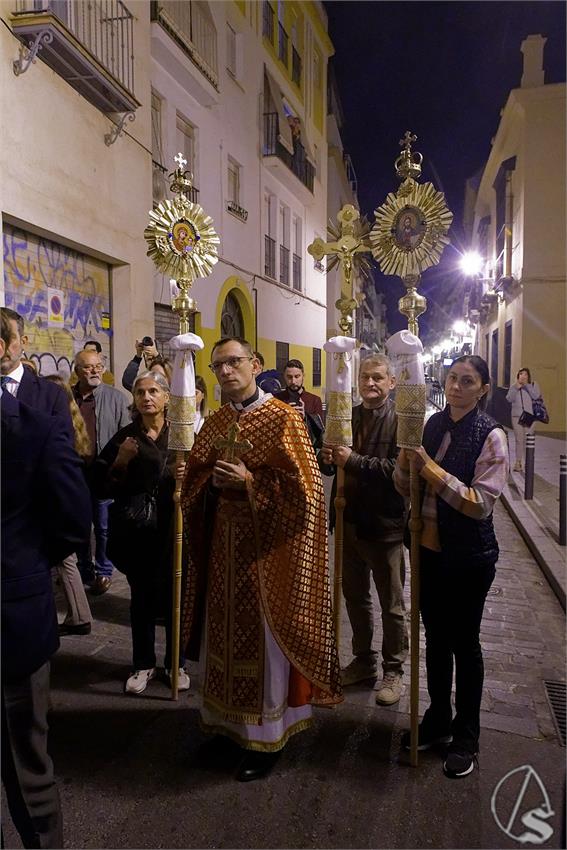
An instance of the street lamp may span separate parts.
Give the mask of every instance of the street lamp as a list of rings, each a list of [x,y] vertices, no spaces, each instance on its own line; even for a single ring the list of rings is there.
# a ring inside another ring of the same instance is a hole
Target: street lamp
[[[461,256],[460,265],[461,269],[465,275],[473,277],[477,275],[482,271],[483,259],[479,253],[475,251],[467,251]]]

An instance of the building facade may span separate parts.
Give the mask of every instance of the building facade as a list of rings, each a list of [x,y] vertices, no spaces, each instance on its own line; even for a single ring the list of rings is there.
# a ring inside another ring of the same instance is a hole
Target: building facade
[[[327,209],[326,73],[332,47],[321,2],[205,2],[201,0],[137,2],[130,9],[120,0],[104,3],[69,0],[0,0],[1,50],[6,62],[37,42],[37,60],[19,73],[10,74],[2,91],[2,210],[4,302],[24,315],[30,340],[29,353],[38,359],[42,372],[65,371],[86,339],[99,339],[117,376],[134,353],[134,339],[150,334],[167,355],[167,340],[177,331],[177,321],[170,308],[170,285],[147,258],[143,233],[151,206],[169,195],[168,180],[176,153],[182,152],[193,175],[193,197],[213,219],[220,241],[219,260],[209,278],[195,282],[192,293],[198,306],[193,325],[205,342],[205,351],[197,356],[197,370],[207,381],[213,406],[219,399],[219,389],[207,367],[212,343],[224,334],[244,335],[263,353],[267,368],[280,367],[292,356],[303,360],[308,389],[323,387],[325,366],[320,353],[326,337],[326,275],[314,266],[305,248],[317,236],[325,236]]]
[[[466,200],[471,242],[483,259],[483,269],[467,295],[465,316],[476,325],[474,350],[488,361],[494,388],[492,403],[493,412],[501,422],[509,424],[509,408],[504,397],[520,368],[527,367],[540,386],[550,414],[550,424],[537,426],[543,431],[564,434],[566,429],[565,415],[566,319],[565,112],[565,84],[546,85],[544,81],[543,54],[545,39],[538,35],[530,35],[522,44],[524,70],[520,88],[512,89],[502,113],[489,158],[481,174],[469,184]]]

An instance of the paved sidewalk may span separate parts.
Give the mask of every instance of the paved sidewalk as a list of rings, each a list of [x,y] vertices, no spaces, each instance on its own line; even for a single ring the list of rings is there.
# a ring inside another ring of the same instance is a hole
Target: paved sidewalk
[[[502,501],[565,610],[566,604],[566,546],[559,546],[559,459],[561,454],[567,454],[567,444],[564,439],[550,437],[536,432],[535,457],[534,497],[531,501],[524,499],[525,478],[523,473],[511,471],[509,482],[502,495]],[[515,459],[515,443],[513,433],[510,428],[508,432],[510,446],[511,468]]]

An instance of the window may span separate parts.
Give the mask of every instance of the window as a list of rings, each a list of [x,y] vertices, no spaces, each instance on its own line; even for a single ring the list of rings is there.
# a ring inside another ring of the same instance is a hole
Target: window
[[[231,292],[229,292],[223,305],[221,316],[221,337],[232,337],[245,338],[245,328],[241,309],[237,299]]]
[[[294,216],[293,229],[294,250],[293,257],[293,289],[297,291],[302,291],[302,221],[298,216]]]
[[[313,368],[313,387],[321,387],[321,349],[313,348],[313,358],[312,362]]]
[[[283,380],[283,373],[285,369],[286,364],[290,358],[289,357],[289,343],[276,341],[276,367]]]
[[[237,38],[236,33],[228,23],[227,26],[227,69],[233,77],[237,77]]]
[[[499,354],[498,350],[499,340],[499,335],[498,328],[492,332],[491,368],[490,371],[491,380],[494,387],[498,386],[498,376]]]
[[[240,206],[240,166],[230,156],[228,159],[228,201]]]
[[[187,168],[193,175],[196,183],[196,138],[195,127],[187,121],[177,112],[176,127],[176,153],[181,152],[187,161]]]
[[[496,195],[496,278],[497,282],[502,276],[511,276],[512,235],[512,175],[516,165],[516,157],[512,157],[502,163],[493,184]]]
[[[508,387],[510,386],[511,369],[512,343],[512,322],[511,320],[505,323],[504,355],[504,367],[503,386]]]
[[[279,214],[279,227],[280,249],[280,260],[279,279],[282,284],[289,286],[290,258],[290,252],[289,248],[290,240],[290,209],[285,205],[280,203]]]
[[[152,91],[151,96],[151,130],[152,152],[152,182],[153,200],[154,204],[159,204],[166,196],[166,179],[167,169],[163,161],[164,157],[163,155],[161,137],[162,137],[161,114],[162,101],[158,95]]]

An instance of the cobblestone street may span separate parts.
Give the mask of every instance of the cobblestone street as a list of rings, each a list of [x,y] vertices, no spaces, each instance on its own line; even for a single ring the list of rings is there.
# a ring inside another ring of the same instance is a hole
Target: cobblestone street
[[[344,704],[334,710],[317,710],[315,728],[292,739],[270,777],[246,786],[233,781],[234,765],[203,764],[197,751],[204,738],[198,727],[198,672],[192,668],[193,689],[173,704],[163,681],[155,679],[142,697],[124,697],[123,684],[130,670],[128,590],[124,577],[117,573],[109,594],[91,599],[95,624],[90,636],[66,637],[52,665],[51,746],[62,795],[67,846],[95,848],[140,847],[353,847],[434,847],[485,848],[518,846],[499,829],[491,812],[491,797],[498,782],[510,771],[529,764],[542,779],[555,814],[548,822],[554,831],[545,847],[560,847],[565,752],[558,737],[544,687],[544,679],[565,681],[564,613],[503,507],[498,506],[495,520],[502,553],[482,627],[486,667],[486,684],[482,715],[480,769],[464,780],[452,782],[442,775],[439,752],[421,753],[418,769],[412,769],[399,746],[400,732],[409,726],[409,687],[397,707],[377,708],[372,689],[348,688]],[[341,659],[344,664],[351,658],[348,620],[343,616]],[[6,847],[20,847],[10,824],[4,830]],[[421,670],[421,712],[426,707],[425,676]],[[510,812],[515,799],[503,798]],[[379,620],[375,640],[381,642]]]

